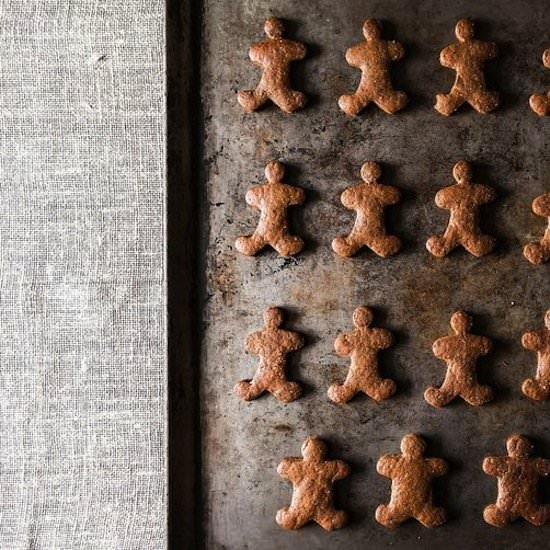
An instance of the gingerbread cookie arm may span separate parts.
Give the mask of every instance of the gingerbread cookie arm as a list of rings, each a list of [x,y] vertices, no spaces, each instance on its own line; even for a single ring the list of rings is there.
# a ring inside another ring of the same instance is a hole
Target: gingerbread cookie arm
[[[475,195],[480,205],[489,203],[493,202],[496,198],[496,194],[495,190],[491,187],[484,185],[477,184],[476,191]]]
[[[351,47],[346,50],[345,55],[346,62],[352,67],[360,69],[362,65],[365,54],[364,52],[365,48],[361,43]]]
[[[277,467],[277,473],[284,479],[293,482],[300,477],[300,467],[301,459],[294,457],[287,457],[282,460]]]
[[[439,61],[442,66],[446,68],[454,69],[456,62],[456,48],[453,44],[444,48],[440,53]]]
[[[256,332],[251,334],[246,338],[245,345],[245,352],[253,354],[258,354],[261,349],[261,332]]]
[[[334,474],[333,472],[332,479],[333,481],[337,481],[346,478],[350,473],[350,469],[349,465],[345,462],[341,460],[333,460],[332,463]]]
[[[349,210],[353,210],[357,205],[357,197],[358,193],[357,190],[357,186],[353,186],[347,188],[341,193],[340,200],[343,206]]]
[[[384,455],[379,458],[376,467],[376,469],[379,474],[390,479],[393,475],[395,470],[399,463],[400,457],[399,455]]]
[[[533,459],[533,464],[537,472],[540,476],[549,476],[550,474],[550,460],[541,458],[535,458],[537,459]]]
[[[449,468],[447,463],[445,460],[437,458],[430,458],[425,460],[430,474],[433,477],[439,477],[444,475],[448,472]]]
[[[402,44],[398,42],[394,41],[388,41],[387,43],[389,55],[392,61],[398,61],[402,59],[405,55],[405,50]]]
[[[542,346],[543,340],[542,336],[539,332],[535,331],[531,331],[523,334],[522,339],[522,346],[526,349],[532,351],[538,351]]]
[[[287,349],[289,352],[296,351],[300,350],[304,345],[304,339],[302,335],[295,332],[289,331],[285,331],[285,340],[287,344]]]
[[[374,339],[373,345],[376,349],[383,350],[388,348],[392,345],[394,340],[393,335],[389,330],[381,328],[372,329],[372,335]]]
[[[353,345],[347,333],[343,333],[338,336],[335,341],[334,347],[337,354],[342,357],[346,357],[350,355],[352,351]]]
[[[380,197],[384,205],[392,205],[396,204],[400,201],[401,197],[400,191],[395,186],[385,185],[381,187],[380,193]]]
[[[503,457],[491,456],[489,457],[485,457],[482,463],[482,469],[486,474],[491,476],[496,477],[504,475],[507,469],[507,458]]]

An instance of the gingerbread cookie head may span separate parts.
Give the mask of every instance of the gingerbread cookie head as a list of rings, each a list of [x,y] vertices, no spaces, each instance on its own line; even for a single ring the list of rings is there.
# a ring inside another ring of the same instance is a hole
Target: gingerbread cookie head
[[[364,21],[362,29],[363,34],[366,40],[372,40],[380,38],[381,34],[381,26],[377,20],[371,18]]]
[[[483,462],[482,467],[485,474],[498,478],[498,495],[495,503],[485,507],[483,514],[484,520],[489,524],[496,527],[503,527],[521,517],[536,526],[540,526],[550,521],[550,505],[541,503],[538,484],[541,477],[546,477],[550,475],[550,460],[531,457],[533,447],[528,438],[518,434],[514,434],[506,440],[507,456],[498,456],[486,457]]]
[[[480,41],[474,38],[474,23],[468,19],[460,19],[455,26],[455,32],[458,42],[450,45],[442,50],[440,56],[440,62],[442,66],[452,69],[456,72],[455,82],[448,94],[437,94],[436,99],[435,109],[443,115],[448,116],[455,112],[463,103],[468,103],[477,111],[482,114],[488,113],[495,109],[499,103],[498,93],[486,90],[485,76],[482,68],[486,62],[497,56],[497,49],[494,43]]]
[[[241,399],[247,401],[254,400],[266,391],[271,393],[282,402],[290,402],[298,398],[301,394],[301,386],[296,382],[289,381],[286,376],[286,356],[290,353],[302,349],[305,340],[299,333],[281,329],[283,321],[283,311],[276,307],[270,307],[264,313],[264,329],[249,335],[246,341],[245,348],[247,352],[259,356],[260,360],[257,370],[252,380],[241,380],[234,388],[236,395]]]
[[[361,167],[360,173],[363,181],[368,184],[372,184],[377,183],[382,173],[380,165],[376,162],[370,161],[366,161]]]
[[[301,450],[303,458],[292,457],[284,459],[277,468],[279,475],[293,484],[293,493],[290,506],[281,509],[277,512],[276,521],[283,529],[298,529],[313,520],[326,530],[331,530],[343,527],[347,521],[347,514],[343,511],[335,509],[333,503],[333,483],[348,476],[350,471],[349,466],[341,460],[326,460],[326,445],[319,437],[308,437],[304,442]]]
[[[253,234],[239,237],[235,242],[236,249],[243,254],[250,256],[255,255],[269,245],[282,256],[293,256],[299,253],[303,248],[305,242],[299,237],[289,233],[288,208],[302,204],[305,199],[305,192],[300,188],[282,182],[285,171],[284,165],[280,161],[273,160],[268,162],[265,168],[266,183],[250,188],[246,195],[246,202],[260,211],[260,218],[256,229]]]
[[[376,510],[375,517],[378,522],[388,528],[394,528],[410,518],[414,518],[426,527],[437,527],[446,521],[446,513],[443,508],[434,506],[432,498],[432,479],[445,474],[448,470],[448,465],[444,460],[437,458],[425,458],[426,443],[421,437],[415,434],[406,434],[401,441],[401,454],[383,455],[376,464],[378,473],[392,480],[390,503],[380,505]]]
[[[462,310],[458,310],[452,314],[450,321],[450,325],[455,334],[459,336],[464,336],[469,333],[472,327],[472,317],[468,314]]]
[[[269,17],[265,22],[264,27],[264,31],[266,35],[269,39],[278,39],[282,38],[284,31],[284,27],[283,23],[280,19],[273,17]]]
[[[452,171],[453,177],[457,183],[464,185],[470,184],[472,179],[472,168],[470,163],[464,160],[460,160],[454,164]]]
[[[258,111],[269,99],[284,112],[291,113],[305,106],[307,99],[305,93],[291,89],[290,78],[290,63],[304,58],[306,54],[306,48],[302,43],[285,39],[283,22],[279,19],[271,17],[264,23],[264,30],[268,40],[256,44],[251,47],[249,53],[250,59],[262,69],[262,76],[255,90],[240,90],[237,97],[239,103],[246,112]]]

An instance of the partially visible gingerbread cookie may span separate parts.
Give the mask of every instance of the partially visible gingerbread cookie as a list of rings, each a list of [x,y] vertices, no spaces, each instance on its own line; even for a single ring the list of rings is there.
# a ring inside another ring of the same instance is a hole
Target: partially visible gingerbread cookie
[[[301,386],[296,382],[288,381],[285,372],[287,355],[302,348],[304,344],[304,339],[299,333],[281,329],[283,321],[283,311],[276,307],[269,307],[264,314],[265,329],[248,335],[245,346],[246,352],[260,356],[258,368],[252,380],[242,380],[235,387],[235,391],[238,397],[247,401],[255,399],[266,391],[271,392],[279,401],[290,402],[298,398],[302,391]]]
[[[492,236],[484,234],[480,229],[479,218],[479,209],[482,205],[492,202],[495,198],[495,191],[489,186],[471,182],[472,172],[470,162],[460,161],[453,166],[453,174],[456,184],[443,188],[436,194],[435,203],[439,208],[450,210],[450,216],[448,225],[443,235],[430,237],[426,244],[428,251],[436,257],[444,257],[459,245],[477,258],[487,254],[493,250],[496,241]]]
[[[506,440],[507,456],[493,456],[485,458],[482,465],[484,473],[498,478],[498,493],[496,503],[488,506],[484,509],[483,516],[487,523],[496,527],[502,527],[521,517],[536,526],[540,526],[550,521],[550,505],[541,503],[538,488],[539,478],[550,476],[550,460],[530,457],[533,447],[528,438],[515,434]]]
[[[404,58],[404,48],[399,42],[382,40],[381,35],[381,26],[375,19],[367,19],[363,25],[363,34],[366,40],[346,50],[345,56],[347,63],[353,67],[360,69],[362,74],[358,88],[354,94],[341,96],[338,101],[340,107],[347,115],[356,115],[372,102],[387,113],[392,114],[402,109],[408,102],[408,97],[404,92],[394,90],[392,85],[389,68],[391,63]]]
[[[259,66],[262,70],[262,76],[255,90],[239,91],[238,96],[238,101],[245,111],[252,112],[257,110],[270,100],[281,109],[287,113],[291,113],[305,106],[307,98],[303,92],[292,90],[290,82],[290,62],[304,59],[306,52],[304,44],[283,38],[284,27],[281,20],[272,17],[266,20],[264,27],[267,40],[253,45],[249,51],[249,56],[252,62]]]
[[[362,392],[377,401],[381,401],[390,397],[395,393],[396,385],[393,380],[381,378],[378,372],[377,356],[378,352],[391,346],[393,340],[392,333],[386,329],[371,327],[373,316],[372,310],[364,305],[356,308],[353,314],[353,321],[355,328],[351,331],[339,335],[335,342],[335,350],[341,356],[350,358],[351,362],[347,376],[343,384],[333,384],[328,391],[328,397],[336,403],[341,404],[346,403],[355,396],[358,392]]]
[[[437,94],[436,99],[435,109],[442,114],[448,116],[455,112],[460,106],[467,102],[477,111],[482,114],[489,113],[499,105],[499,93],[487,90],[483,68],[485,63],[497,56],[497,46],[491,42],[486,42],[474,39],[474,27],[473,22],[467,19],[460,19],[455,26],[455,32],[458,42],[450,45],[443,49],[440,54],[440,62],[442,66],[452,69],[456,72],[456,78],[449,94]]]
[[[493,398],[493,391],[491,387],[479,384],[476,373],[476,362],[479,357],[488,354],[492,347],[491,340],[487,337],[475,335],[470,332],[472,320],[468,314],[462,311],[457,311],[452,315],[450,323],[454,334],[437,339],[433,345],[433,352],[436,357],[446,362],[447,366],[447,372],[443,383],[439,388],[431,387],[426,390],[424,395],[426,402],[435,407],[443,407],[452,401],[455,397],[459,396],[472,406],[479,406],[485,404]]]
[[[533,264],[538,265],[545,263],[550,259],[550,193],[546,193],[536,197],[532,203],[532,211],[538,216],[547,218],[547,226],[543,237],[537,242],[528,243],[523,249],[523,253],[526,259]]]
[[[302,250],[304,242],[301,238],[290,234],[287,211],[289,207],[300,205],[305,201],[305,194],[302,189],[282,182],[285,169],[283,163],[272,160],[265,166],[265,174],[267,182],[249,189],[246,194],[246,202],[260,211],[260,218],[256,229],[252,235],[239,237],[234,244],[238,251],[246,255],[254,255],[268,245],[275,249],[281,256],[294,256]]]
[[[277,471],[282,478],[289,481],[293,484],[293,492],[290,506],[278,510],[276,517],[277,524],[285,529],[299,529],[312,520],[328,531],[343,527],[347,521],[346,511],[336,510],[333,503],[333,483],[348,476],[350,472],[349,466],[343,460],[325,460],[326,446],[322,440],[316,437],[308,437],[303,444],[301,450],[303,458],[294,457],[286,458],[278,465]]]
[[[433,505],[432,488],[432,479],[444,475],[448,470],[448,464],[441,458],[425,458],[424,454],[426,447],[425,441],[419,436],[415,434],[406,434],[401,441],[401,454],[388,454],[381,457],[377,464],[377,470],[379,474],[392,479],[390,503],[377,506],[375,517],[378,522],[388,528],[395,528],[408,519],[412,517],[426,527],[436,527],[446,522],[446,513],[444,508]]]
[[[335,238],[332,243],[333,250],[342,257],[348,257],[352,256],[365,246],[369,248],[379,256],[386,257],[394,254],[401,248],[401,242],[398,237],[387,234],[384,221],[384,207],[400,202],[400,193],[398,189],[392,186],[383,184],[378,181],[381,175],[381,167],[375,162],[365,162],[361,168],[361,176],[363,182],[345,189],[341,196],[341,202],[346,208],[358,212],[352,230],[349,234]]]
[[[535,378],[529,378],[524,381],[522,387],[522,392],[528,397],[534,400],[546,400],[550,395],[550,309],[546,311],[544,319],[545,328],[541,330],[528,332],[524,333],[522,337],[522,346],[526,349],[537,353],[537,368]]]
[[[540,116],[546,116],[550,111],[550,90],[543,94],[534,94],[530,96],[529,101],[530,106],[533,111]],[[550,68],[550,49],[546,49],[543,53],[542,59],[544,67]]]

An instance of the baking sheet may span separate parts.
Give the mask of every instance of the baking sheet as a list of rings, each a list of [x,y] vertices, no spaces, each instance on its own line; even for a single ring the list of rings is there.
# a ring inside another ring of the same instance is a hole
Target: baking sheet
[[[548,528],[536,528],[522,521],[499,531],[483,522],[482,509],[496,498],[496,480],[481,472],[483,456],[503,453],[505,437],[516,431],[533,438],[539,455],[550,456],[549,403],[534,403],[520,394],[521,381],[534,374],[536,357],[520,347],[521,333],[542,327],[544,313],[550,304],[547,288],[549,266],[533,267],[522,257],[522,245],[544,230],[544,220],[531,214],[531,199],[550,188],[550,118],[540,119],[528,108],[528,95],[550,87],[550,72],[542,67],[541,54],[550,44],[545,2],[497,1],[474,2],[319,0],[313,3],[248,1],[204,2],[202,44],[203,165],[206,194],[204,326],[200,389],[203,542],[207,548],[379,548],[458,548],[491,547],[526,548],[546,543]],[[283,532],[274,521],[276,510],[289,503],[292,487],[277,475],[276,466],[283,457],[299,455],[301,442],[312,433],[329,441],[331,454],[352,464],[352,476],[337,484],[337,504],[348,511],[352,520],[347,528],[328,534],[314,523],[296,532]],[[398,451],[401,436],[410,431],[421,433],[428,440],[428,454],[448,459],[452,472],[435,483],[436,500],[449,510],[448,524],[429,531],[412,520],[391,532],[374,521],[374,508],[389,499],[390,481],[376,474],[375,463],[381,454]],[[459,158],[473,161],[475,180],[495,187],[499,198],[484,210],[483,227],[498,238],[498,250],[479,260],[459,250],[445,259],[434,258],[424,249],[427,237],[444,229],[449,215],[432,202],[438,189],[452,183],[451,167]],[[375,307],[377,325],[391,329],[397,343],[381,356],[382,371],[399,384],[396,396],[381,404],[359,396],[345,406],[335,406],[325,396],[330,383],[343,380],[349,361],[335,356],[333,342],[339,331],[350,330],[352,310],[361,303]],[[306,189],[307,202],[293,214],[294,230],[307,239],[306,250],[294,259],[282,259],[270,250],[250,259],[234,250],[234,238],[254,230],[259,214],[244,203],[245,190],[263,180],[264,164],[274,157],[288,164],[286,181]],[[350,230],[354,217],[338,201],[343,188],[359,181],[359,168],[366,159],[382,163],[382,182],[400,187],[405,200],[388,210],[388,227],[405,241],[400,254],[383,260],[367,250],[348,261],[335,256],[330,247],[331,239]],[[496,388],[495,402],[476,409],[459,400],[439,411],[423,400],[425,387],[442,382],[446,367],[431,354],[432,341],[448,332],[450,314],[459,307],[474,314],[474,331],[494,339],[494,351],[479,362],[480,379]],[[271,15],[284,18],[289,37],[307,43],[309,56],[293,68],[294,85],[311,96],[308,108],[290,116],[271,106],[255,114],[245,114],[236,102],[236,91],[254,87],[260,74],[247,58],[248,47],[263,38],[263,21]],[[360,73],[345,63],[344,50],[362,39],[361,26],[367,16],[382,20],[385,38],[403,42],[407,56],[392,68],[395,86],[411,95],[410,106],[392,117],[371,106],[356,118],[346,117],[337,107],[337,96],[355,89]],[[288,327],[306,334],[306,347],[291,357],[290,375],[307,388],[301,399],[286,405],[268,395],[249,403],[240,402],[231,391],[236,381],[253,376],[258,358],[244,354],[245,335],[262,327],[262,313],[269,304],[285,307]],[[489,86],[501,92],[501,108],[485,117],[466,107],[447,119],[432,109],[436,92],[448,92],[455,74],[439,65],[439,51],[454,40],[454,24],[464,15],[475,19],[478,38],[498,43],[499,59],[486,65]]]

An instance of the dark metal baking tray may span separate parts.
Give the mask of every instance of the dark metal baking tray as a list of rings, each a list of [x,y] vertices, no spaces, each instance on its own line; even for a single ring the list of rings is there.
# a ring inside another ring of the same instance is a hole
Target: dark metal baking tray
[[[550,118],[539,118],[528,108],[528,95],[550,87],[550,72],[542,67],[541,54],[550,43],[546,2],[542,0],[384,1],[207,1],[180,6],[179,23],[169,28],[170,184],[171,409],[171,541],[198,547],[213,549],[352,548],[532,548],[547,545],[549,527],[536,528],[522,520],[500,531],[483,523],[482,509],[496,498],[496,481],[481,472],[484,455],[504,453],[504,438],[516,431],[532,437],[539,455],[550,456],[550,403],[531,402],[520,393],[521,381],[534,373],[536,357],[520,346],[522,332],[541,327],[545,310],[549,307],[548,266],[534,267],[522,257],[522,245],[544,230],[544,220],[531,214],[531,199],[550,188]],[[298,455],[304,437],[317,433],[329,442],[332,455],[350,462],[353,475],[338,484],[337,501],[351,516],[349,527],[329,534],[313,524],[297,532],[283,532],[274,521],[276,510],[289,502],[292,487],[277,476],[276,467],[282,457]],[[451,472],[436,482],[435,498],[449,510],[449,523],[430,531],[412,521],[390,531],[374,521],[375,506],[389,499],[389,481],[376,473],[375,464],[380,454],[397,451],[402,434],[412,431],[426,436],[429,454],[449,460]],[[347,261],[336,257],[329,246],[333,237],[348,230],[354,218],[338,201],[342,189],[358,181],[360,164],[367,159],[381,162],[384,182],[401,188],[405,200],[389,211],[388,226],[405,241],[400,254],[383,260],[366,251]],[[375,307],[377,324],[393,330],[397,343],[382,355],[383,372],[398,382],[397,396],[380,404],[361,396],[341,408],[329,402],[325,393],[331,382],[345,377],[347,361],[336,356],[332,345],[339,331],[350,329],[352,310],[361,303]],[[258,216],[243,200],[248,187],[263,180],[264,164],[274,157],[288,164],[287,181],[306,189],[307,203],[295,211],[294,229],[308,240],[304,253],[286,260],[269,251],[249,259],[234,250],[234,239],[254,228]],[[438,188],[452,183],[451,167],[459,158],[473,161],[476,180],[494,186],[499,198],[484,210],[483,227],[498,238],[497,251],[479,260],[460,250],[444,259],[433,258],[425,249],[426,237],[443,229],[448,216],[432,202]],[[425,387],[442,381],[446,367],[431,354],[432,340],[448,332],[450,314],[459,307],[474,314],[474,331],[494,339],[494,351],[480,362],[480,378],[496,388],[495,401],[477,409],[458,401],[441,410],[432,408],[422,399]],[[263,21],[272,14],[285,20],[289,36],[308,44],[308,58],[293,69],[293,81],[312,98],[307,108],[291,116],[271,107],[246,115],[236,102],[236,90],[255,86],[259,73],[246,57],[249,46],[262,38]],[[291,359],[291,375],[307,388],[302,398],[285,406],[269,395],[249,403],[240,402],[231,392],[236,380],[252,376],[257,359],[243,353],[245,335],[261,327],[263,310],[269,305],[280,305],[288,312],[288,326],[305,334],[307,345]],[[411,105],[392,117],[371,106],[354,119],[339,111],[337,97],[355,88],[360,74],[344,62],[345,49],[361,40],[361,24],[367,16],[381,19],[385,37],[404,43],[407,56],[392,69],[395,86],[410,93]],[[499,57],[487,65],[489,87],[501,91],[501,107],[485,117],[466,107],[449,119],[433,110],[435,94],[449,89],[455,74],[439,65],[439,51],[454,40],[454,23],[465,15],[475,20],[478,37],[498,43]],[[200,66],[200,90],[196,80]]]

